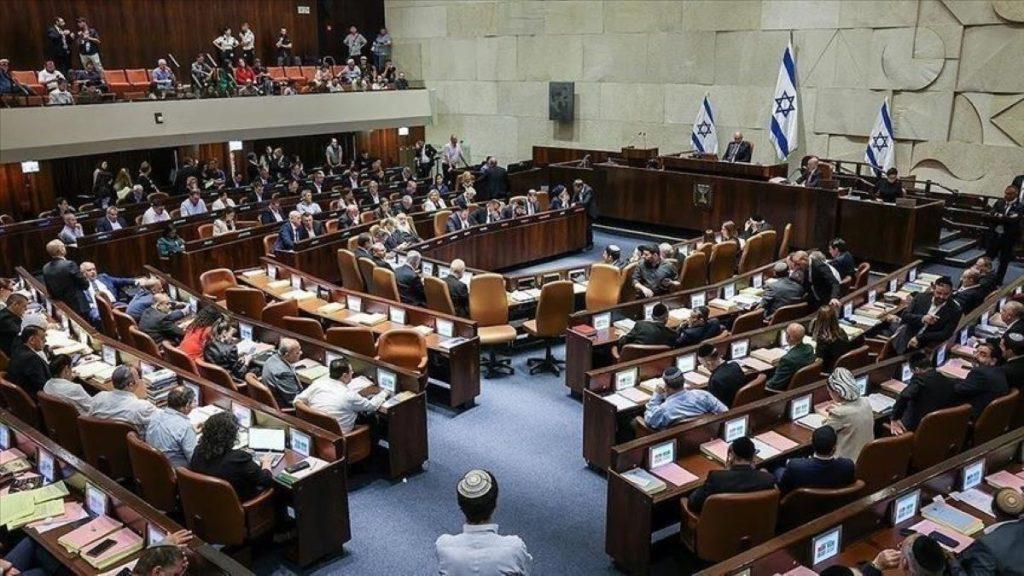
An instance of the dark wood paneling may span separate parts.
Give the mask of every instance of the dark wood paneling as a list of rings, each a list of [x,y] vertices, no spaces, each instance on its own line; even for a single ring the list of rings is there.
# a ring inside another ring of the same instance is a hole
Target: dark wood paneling
[[[348,50],[342,43],[350,26],[355,25],[368,41],[368,45],[364,49],[364,54],[373,61],[370,48],[385,19],[383,0],[321,0],[317,1],[319,12],[319,36],[320,54],[324,56],[331,55],[339,64],[348,54]]]
[[[327,145],[332,137],[337,137],[344,150],[344,162],[348,162],[358,153],[364,150],[369,150],[371,157],[383,159],[383,166],[388,167],[397,166],[405,160],[400,151],[405,147],[412,147],[418,139],[425,139],[425,128],[421,126],[410,127],[409,136],[399,136],[396,128],[381,129],[359,132],[261,140],[246,142],[246,148],[261,154],[266,146],[281,147],[287,155],[300,155],[308,172],[311,167],[321,166],[325,162],[324,153]]]

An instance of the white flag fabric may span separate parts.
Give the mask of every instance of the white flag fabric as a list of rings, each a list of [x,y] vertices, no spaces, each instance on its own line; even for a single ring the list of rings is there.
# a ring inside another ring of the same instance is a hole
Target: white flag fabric
[[[704,154],[717,154],[718,150],[718,142],[714,119],[714,114],[708,96],[705,95],[701,106],[694,122],[691,136],[691,140],[694,151]]]
[[[870,134],[865,153],[865,161],[870,164],[878,171],[884,172],[895,166],[895,155],[894,136],[887,98],[885,98]]]
[[[796,67],[793,49],[790,42],[785,50],[780,66],[777,83],[772,104],[772,115],[770,123],[770,139],[774,146],[779,160],[785,160],[791,152],[798,147],[798,109]]]

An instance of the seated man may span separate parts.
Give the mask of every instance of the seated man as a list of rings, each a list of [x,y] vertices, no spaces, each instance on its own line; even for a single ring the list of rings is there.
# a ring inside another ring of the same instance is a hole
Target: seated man
[[[71,356],[64,354],[56,354],[49,364],[49,372],[52,376],[44,385],[42,391],[72,403],[80,414],[88,414],[91,407],[92,398],[81,385],[73,381],[72,360]]]
[[[36,395],[44,386],[51,376],[44,349],[46,337],[46,329],[36,326],[26,326],[21,332],[20,339],[15,341],[7,369],[6,380],[20,387],[34,399]]]
[[[98,221],[96,227],[96,232],[99,233],[111,232],[119,229],[127,228],[127,222],[119,216],[119,209],[113,205],[107,208],[105,216]]]
[[[197,443],[197,435],[187,416],[195,406],[194,392],[185,386],[175,386],[168,393],[166,406],[152,415],[147,427],[145,437],[148,444],[163,453],[168,459],[172,467],[186,467],[191,460]]]
[[[61,216],[64,223],[64,226],[58,234],[58,239],[70,246],[77,246],[77,240],[85,235],[84,227],[79,223],[75,214],[71,212],[66,212]]]
[[[777,469],[775,473],[780,491],[784,493],[801,488],[820,488],[829,489],[847,487],[855,481],[855,466],[853,461],[847,458],[835,458],[835,452],[837,441],[837,432],[830,426],[825,425],[816,429],[812,434],[813,456],[806,458],[793,458],[788,460],[785,466]]]
[[[981,276],[979,272],[973,268],[968,268],[962,273],[960,287],[954,291],[952,298],[959,306],[963,314],[968,314],[982,304],[987,295],[983,287],[980,282]]]
[[[668,293],[676,276],[676,270],[668,263],[662,261],[658,247],[650,245],[644,245],[639,247],[641,259],[633,272],[632,285],[636,291],[640,293],[643,298],[647,298]]]
[[[1024,564],[1024,549],[1021,545],[1024,541],[1024,519],[1021,514],[1024,510],[1024,500],[1017,489],[1005,487],[996,492],[991,506],[996,515],[997,523],[990,525],[960,556],[961,566],[966,574],[975,575],[988,574],[1019,575]]]
[[[976,346],[974,367],[970,369],[966,377],[955,381],[954,391],[958,399],[971,404],[973,416],[975,420],[991,402],[1008,393],[1009,389],[1004,371],[997,366],[1001,358],[1001,352],[998,346],[989,342],[982,342]]]
[[[694,490],[688,498],[688,509],[699,515],[707,498],[717,494],[746,493],[769,490],[775,487],[774,477],[768,472],[754,468],[756,449],[753,441],[746,437],[742,437],[733,441],[729,447],[725,470],[714,470],[709,472],[703,485]]]
[[[815,358],[814,348],[809,344],[803,342],[806,330],[802,324],[792,323],[786,327],[786,342],[789,349],[779,361],[773,375],[766,383],[766,388],[776,391],[786,390],[789,386],[790,381],[794,374],[802,368],[814,362]]]
[[[602,263],[614,266],[620,270],[624,268],[629,262],[621,260],[621,249],[616,245],[613,244],[606,247],[602,256]]]
[[[810,156],[807,161],[805,167],[801,168],[801,173],[795,182],[798,184],[802,184],[806,187],[816,187],[820,184],[821,178],[821,173],[819,169],[819,164],[820,160],[815,156]]]
[[[962,315],[959,305],[950,298],[952,294],[952,282],[948,277],[942,276],[933,282],[931,289],[915,295],[909,306],[898,316],[888,315],[885,319],[897,327],[892,337],[893,347],[898,354],[902,354],[909,350],[925,349],[941,344],[952,336]]]
[[[954,389],[956,381],[935,369],[930,356],[920,351],[911,354],[910,364],[913,375],[910,381],[897,398],[890,416],[890,428],[895,435],[915,430],[924,417],[935,411],[955,406],[963,402],[956,397]]]
[[[386,260],[387,250],[383,243],[376,242],[371,245],[371,254],[370,259],[372,260],[376,267],[383,267],[390,268],[390,264]],[[372,278],[370,278],[370,283],[372,285]]]
[[[903,540],[898,551],[890,549],[882,550],[873,561],[859,566],[860,576],[880,576],[884,573],[891,573],[896,570],[908,576],[940,576],[956,574],[966,574],[955,560],[953,555],[949,553],[934,539],[930,535],[912,533]],[[971,574],[985,574],[985,571]]]
[[[181,310],[175,310],[175,305],[166,294],[156,294],[152,305],[144,311],[139,322],[139,329],[151,337],[158,346],[166,340],[175,345],[179,343],[184,335],[184,330],[176,324],[186,314]]]
[[[618,344],[619,348],[628,344],[655,345],[663,345],[670,346],[676,341],[676,333],[666,326],[668,318],[668,309],[664,304],[658,303],[653,308],[650,320],[637,320],[630,332],[619,338]]]
[[[282,210],[279,193],[273,193],[269,203],[265,210],[260,213],[259,219],[262,224],[266,224],[279,223],[285,221],[285,216]]]
[[[451,233],[466,229],[474,225],[471,221],[469,208],[466,204],[456,205],[456,207],[446,221],[445,233]]]
[[[352,384],[365,384],[366,379],[361,376],[353,382],[354,371],[346,358],[331,361],[329,378],[319,378],[296,396],[294,401],[295,405],[303,404],[312,409],[327,414],[337,421],[343,433],[350,433],[355,426],[358,413],[374,413],[388,397],[387,391],[381,390],[371,398],[367,399],[356,390],[348,388]]]
[[[804,302],[805,292],[803,285],[803,271],[796,269],[790,271],[785,262],[775,263],[774,272],[776,277],[764,283],[764,293],[761,303],[766,317],[773,315],[779,308],[789,305]]]
[[[113,304],[119,302],[127,302],[127,297],[126,290],[135,287],[140,283],[140,279],[125,277],[118,277],[105,273],[99,273],[95,264],[87,261],[80,264],[80,269],[85,277],[90,282],[90,291],[101,294],[107,298],[108,302]]]
[[[832,259],[827,263],[838,272],[841,279],[850,278],[852,279],[857,270],[857,265],[844,240],[837,238],[831,241],[829,245],[829,252]]]
[[[319,204],[313,200],[313,194],[311,190],[304,190],[301,195],[301,199],[295,206],[295,210],[302,214],[310,214],[315,215],[321,212],[322,210]]]
[[[373,255],[371,249],[374,242],[373,239],[369,233],[364,232],[357,235],[357,246],[354,252],[356,259],[363,258],[368,258],[372,259]]]
[[[999,286],[999,282],[994,273],[992,259],[986,256],[982,256],[977,259],[971,267],[979,273],[979,282],[987,295],[996,290]]]
[[[451,262],[449,275],[444,278],[444,282],[447,284],[449,293],[456,315],[463,317],[469,317],[469,296],[467,284],[461,280],[464,276],[465,272],[465,262],[460,259],[456,259]]]
[[[1020,390],[1024,385],[1024,335],[1017,333],[1007,333],[1002,337],[1000,345],[1005,362],[1001,367],[1006,377],[1008,384]]]
[[[28,307],[28,299],[23,293],[12,293],[7,299],[7,305],[0,312],[0,350],[10,359],[13,347],[20,336],[21,331],[22,319]]]
[[[281,338],[276,352],[269,357],[264,364],[261,375],[261,380],[274,395],[280,406],[289,406],[293,404],[295,396],[299,394],[302,389],[297,375],[294,370],[293,365],[300,360],[302,352],[299,344],[296,340],[289,338]]]
[[[277,251],[280,250],[289,251],[294,249],[296,243],[307,238],[307,233],[305,229],[302,225],[302,214],[294,210],[288,214],[288,222],[284,223],[279,231],[277,240],[273,250]]]
[[[350,204],[345,207],[345,212],[339,219],[339,228],[344,230],[345,229],[351,228],[360,224],[360,216],[359,207],[354,204]]]
[[[135,391],[140,378],[135,368],[120,364],[113,372],[111,380],[114,389],[100,392],[94,396],[88,415],[95,418],[120,421],[132,425],[141,438],[145,440],[145,435],[149,422],[157,410],[153,404],[138,397]]]
[[[646,408],[644,419],[647,426],[654,429],[663,429],[684,420],[707,414],[721,414],[729,409],[709,392],[703,390],[691,389],[686,389],[684,375],[676,366],[671,366],[664,371],[663,376],[664,384],[659,385]]]
[[[457,499],[466,521],[461,534],[440,536],[435,544],[440,573],[450,575],[479,574],[530,575],[533,560],[524,543],[518,536],[503,536],[498,534],[498,525],[491,522],[498,498],[498,484],[495,477],[489,471],[476,469],[464,474],[457,487]]]
[[[725,152],[721,159],[726,162],[737,162],[750,163],[752,155],[752,148],[751,144],[743,139],[743,134],[738,131],[734,133],[733,138],[727,145]]]
[[[697,350],[697,357],[701,365],[710,372],[707,390],[726,406],[731,407],[734,401],[737,391],[748,382],[741,366],[735,361],[724,361],[715,346],[710,344],[704,344]]]
[[[413,249],[406,254],[406,262],[394,270],[396,282],[400,298],[403,303],[419,306],[424,306],[426,301],[424,285],[420,273],[421,255]]]
[[[139,290],[134,297],[130,300],[126,309],[125,313],[132,317],[137,323],[141,320],[142,314],[153,304],[156,295],[164,292],[162,283],[159,279],[151,278],[142,278],[139,282]]]
[[[1024,304],[1014,300],[1008,300],[1001,308],[999,314],[1000,318],[1007,327],[1004,334],[1014,333],[1024,335]]]
[[[680,347],[698,344],[709,338],[713,338],[721,334],[723,329],[717,318],[710,318],[710,309],[706,306],[698,306],[692,310],[691,314],[687,321],[679,326],[678,331],[678,335],[675,342],[675,347]]]
[[[307,238],[315,238],[324,235],[325,231],[323,223],[314,219],[313,215],[309,213],[304,213],[301,218],[301,225],[305,232]]]

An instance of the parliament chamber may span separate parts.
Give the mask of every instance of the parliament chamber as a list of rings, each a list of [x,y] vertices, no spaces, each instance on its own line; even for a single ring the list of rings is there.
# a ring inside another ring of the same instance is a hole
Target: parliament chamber
[[[1024,13],[1012,3],[825,0],[815,2],[338,0],[184,0],[10,1],[0,33],[0,575],[225,574],[653,574],[835,576],[1019,574],[1024,563],[1024,268],[1020,233],[1024,209],[1020,64],[1010,58]],[[857,61],[836,46],[865,46]]]

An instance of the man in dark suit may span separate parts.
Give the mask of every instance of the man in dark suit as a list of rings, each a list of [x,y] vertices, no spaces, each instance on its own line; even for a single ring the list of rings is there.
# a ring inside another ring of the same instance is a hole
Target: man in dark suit
[[[128,277],[119,277],[104,273],[99,273],[95,264],[87,261],[80,264],[80,270],[90,284],[88,299],[94,298],[98,293],[106,297],[112,305],[119,302],[126,303],[130,300],[129,292],[134,293],[134,289],[139,283],[139,279]]]
[[[1000,284],[1003,280],[1008,267],[1014,258],[1014,249],[1021,236],[1021,219],[1024,214],[1024,207],[1019,200],[1020,190],[1011,185],[1004,190],[1004,197],[996,201],[990,212],[992,219],[986,255],[991,258],[999,258],[999,264],[995,277]]]
[[[805,298],[805,290],[803,284],[804,272],[798,268],[790,271],[784,261],[775,265],[775,278],[768,280],[764,285],[764,293],[761,303],[765,316],[771,316],[781,307],[802,302]]]
[[[363,258],[368,258],[373,259],[373,255],[371,251],[373,240],[369,233],[363,232],[358,235],[357,240],[357,246],[354,252],[356,259]]]
[[[736,132],[727,146],[724,154],[722,160],[728,162],[739,162],[750,163],[752,155],[752,147],[750,143],[744,140],[742,132]]]
[[[1021,573],[1021,568],[1024,563],[1024,521],[1021,516],[1023,506],[1018,489],[1006,487],[996,492],[992,506],[996,514],[997,522],[986,529],[984,533],[977,535],[977,540],[959,555],[960,566],[965,574],[973,575],[992,574],[1008,575]]]
[[[942,276],[933,283],[931,290],[917,294],[906,309],[897,317],[891,315],[885,318],[892,323],[901,325],[892,336],[893,348],[899,354],[905,353],[908,349],[924,349],[939,345],[953,334],[962,315],[959,305],[952,298],[952,282],[948,277]]]
[[[804,275],[803,285],[807,293],[809,303],[814,310],[824,304],[830,304],[839,308],[839,298],[841,291],[839,273],[826,262],[824,254],[819,251],[813,251],[809,256],[806,252],[798,251],[792,255],[792,262],[803,271]]]
[[[628,344],[655,345],[661,345],[672,346],[676,338],[676,333],[666,326],[668,318],[668,309],[664,304],[658,303],[653,308],[650,320],[640,320],[636,322],[630,332],[622,336],[618,342],[620,348]]]
[[[573,188],[572,205],[583,205],[586,209],[588,223],[587,224],[587,245],[585,249],[590,250],[593,246],[593,233],[592,228],[594,222],[598,216],[597,207],[594,198],[593,189],[578,178],[573,184]]]
[[[697,356],[702,366],[710,372],[707,390],[726,406],[731,407],[734,401],[737,391],[747,383],[747,379],[740,365],[733,361],[724,361],[715,346],[710,344],[704,344],[697,350]]]
[[[52,298],[65,302],[77,313],[84,318],[88,318],[90,309],[84,290],[89,289],[89,284],[76,263],[66,259],[66,246],[59,240],[53,240],[46,244],[46,249],[52,260],[43,266],[43,277],[47,291]]]
[[[834,455],[837,442],[837,433],[832,427],[827,425],[816,429],[812,434],[813,455],[808,458],[797,458],[789,459],[785,466],[776,470],[776,477],[780,491],[786,493],[799,488],[809,488],[830,489],[846,487],[855,481],[855,466],[853,461],[848,458],[836,458]]]
[[[309,213],[304,213],[301,218],[301,223],[304,230],[306,238],[312,238],[319,237],[325,234],[325,231],[323,223],[314,219],[313,215]]]
[[[154,296],[153,305],[144,311],[139,322],[139,329],[148,335],[159,345],[165,340],[177,345],[185,333],[176,323],[184,317],[184,311],[173,309],[173,304],[167,295],[161,293]]]
[[[444,282],[447,284],[450,297],[457,316],[469,317],[469,294],[467,284],[462,281],[465,271],[465,262],[460,259],[456,259],[451,262],[449,275],[444,278]]]
[[[356,205],[349,205],[345,207],[345,212],[339,219],[339,228],[343,230],[356,226],[360,224],[360,216],[359,207]]]
[[[841,279],[852,278],[856,273],[857,265],[844,240],[837,238],[830,242],[829,247],[830,256],[833,258],[827,262],[839,273]]]
[[[119,209],[113,205],[107,208],[105,217],[101,218],[97,223],[96,228],[96,233],[104,233],[127,228],[127,224],[125,220],[119,216]]]
[[[46,32],[48,44],[47,52],[47,56],[54,61],[58,70],[68,77],[71,69],[71,48],[75,40],[75,34],[67,28],[64,19],[60,17],[56,17],[51,25],[47,27]]]
[[[176,171],[174,187],[179,195],[185,194],[187,190],[188,177],[197,176],[199,171],[195,160],[187,156],[183,160],[183,165]]]
[[[46,335],[45,329],[37,326],[28,326],[21,332],[21,338],[15,342],[7,370],[6,379],[24,390],[34,399],[50,377],[48,365],[48,361],[44,358],[44,350]]]
[[[778,391],[789,389],[790,381],[797,371],[810,364],[815,360],[814,348],[803,341],[807,331],[804,326],[797,323],[791,323],[786,328],[786,343],[790,348],[780,359],[773,375],[766,383],[766,389]]]
[[[420,268],[421,258],[420,254],[414,250],[410,250],[406,256],[406,262],[394,270],[396,283],[398,288],[400,298],[403,303],[419,306],[425,306],[425,291],[422,279],[419,272]]]
[[[733,441],[729,447],[725,470],[716,470],[709,472],[703,485],[694,490],[688,498],[688,509],[697,514],[700,513],[707,498],[717,494],[746,493],[769,490],[775,487],[774,477],[768,472],[753,467],[756,450],[754,443],[748,437],[742,437]]]
[[[1001,347],[1005,362],[1001,367],[1006,377],[1007,383],[1019,389],[1024,388],[1024,335],[1017,333],[1006,333],[1001,340]]]
[[[282,222],[286,219],[286,216],[282,210],[279,193],[273,193],[266,209],[261,212],[259,218],[263,225]]]
[[[999,312],[999,317],[1007,327],[1003,334],[1014,333],[1024,335],[1024,304],[1014,300],[1008,300],[1002,307]]]
[[[932,412],[950,407],[963,403],[956,396],[954,389],[955,380],[935,370],[929,355],[922,352],[916,352],[909,358],[913,376],[897,398],[890,416],[890,427],[894,435],[916,430],[922,418]]]
[[[979,274],[979,282],[982,286],[986,296],[996,290],[999,286],[999,281],[996,279],[993,267],[992,259],[986,256],[982,256],[977,258],[971,268],[975,269]]]
[[[303,216],[297,211],[293,211],[289,213],[289,220],[281,227],[274,250],[294,250],[295,243],[308,238],[307,233],[301,222]]]
[[[816,187],[820,184],[821,175],[819,169],[819,159],[815,156],[808,157],[808,159],[805,167],[801,168],[801,174],[796,181],[797,184],[802,184],[806,187]]]
[[[12,293],[7,300],[7,306],[0,311],[0,349],[9,359],[12,353],[12,349],[15,343],[20,337],[22,318],[28,306],[28,301],[27,297],[20,293]]]
[[[465,204],[461,204],[449,217],[446,223],[446,233],[451,233],[466,229],[473,225],[470,221],[469,208]]]
[[[975,268],[968,268],[962,273],[960,287],[953,293],[952,298],[959,305],[961,310],[964,314],[968,314],[981,305],[986,296],[984,288],[980,283],[980,274]]]
[[[509,177],[506,169],[499,166],[495,157],[490,157],[486,165],[487,168],[481,176],[477,187],[480,192],[480,200],[503,199],[507,198],[510,187]]]
[[[959,399],[970,403],[972,407],[973,417],[977,418],[985,408],[993,401],[1006,394],[1009,390],[1005,372],[996,365],[1001,358],[1001,352],[999,347],[988,342],[984,342],[977,345],[975,355],[975,366],[971,368],[966,377],[955,382],[954,391]]]
[[[710,311],[707,306],[698,306],[692,310],[691,314],[685,323],[680,325],[678,329],[678,335],[675,342],[675,347],[680,347],[692,345],[700,343],[707,339],[718,336],[722,331],[722,327],[717,318],[709,318]]]

